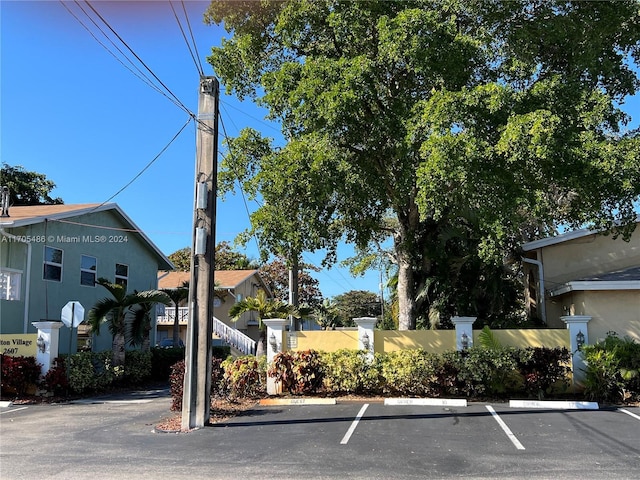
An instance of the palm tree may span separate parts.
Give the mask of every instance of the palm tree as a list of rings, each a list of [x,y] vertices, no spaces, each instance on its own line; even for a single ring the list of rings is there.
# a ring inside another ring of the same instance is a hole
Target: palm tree
[[[165,305],[170,305],[170,299],[165,293],[158,290],[150,290],[128,294],[124,286],[110,282],[106,279],[100,277],[96,283],[107,289],[112,296],[99,300],[88,313],[88,323],[92,333],[99,334],[102,322],[106,323],[113,338],[112,345],[112,362],[114,366],[122,366],[125,362],[125,346],[127,333],[131,333],[129,323],[133,321],[136,309],[143,305],[161,303]]]
[[[180,337],[179,314],[179,309],[180,303],[187,299],[189,295],[189,282],[185,281],[177,288],[166,289],[160,290],[168,296],[173,303],[175,310],[173,328],[173,343],[174,347],[179,345]]]
[[[262,320],[272,318],[285,318],[295,312],[295,308],[279,300],[269,299],[263,289],[259,291],[255,297],[247,297],[236,303],[230,308],[229,313],[233,322],[237,321],[246,312],[252,311],[257,312],[260,331],[260,335],[256,349],[256,356],[265,355],[266,343],[266,332]]]

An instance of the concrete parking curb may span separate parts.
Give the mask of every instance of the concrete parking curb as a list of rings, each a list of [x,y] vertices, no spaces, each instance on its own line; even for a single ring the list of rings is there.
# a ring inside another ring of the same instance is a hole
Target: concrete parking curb
[[[387,398],[384,402],[385,405],[393,406],[402,405],[410,405],[433,406],[446,406],[467,407],[467,399],[454,399],[432,398]]]
[[[525,408],[548,409],[579,410],[599,410],[599,404],[595,402],[567,401],[545,401],[523,400],[511,400],[508,405],[512,408]]]
[[[0,408],[7,408],[11,406],[12,404],[12,402],[10,401],[0,401]]]
[[[336,398],[282,398],[280,399],[261,399],[258,405],[267,406],[276,406],[299,405],[336,405]]]

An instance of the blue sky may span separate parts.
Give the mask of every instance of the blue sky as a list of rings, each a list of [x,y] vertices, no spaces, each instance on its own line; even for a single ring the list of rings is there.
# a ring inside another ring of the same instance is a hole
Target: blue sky
[[[144,169],[167,145],[190,118],[183,110],[138,78],[100,44],[59,1],[6,1],[0,3],[1,27],[1,161],[44,174],[57,184],[51,195],[61,197],[65,203],[100,203],[109,199]],[[174,142],[139,178],[113,199],[166,255],[191,244],[191,231],[195,158],[195,128],[191,121]],[[199,74],[169,2],[95,2],[90,3],[136,54],[188,109],[195,113],[197,109]],[[221,116],[228,135],[233,137],[246,125],[258,129],[266,136],[279,138],[279,128],[263,119],[266,113],[248,101],[241,103],[232,97],[222,96]],[[238,193],[218,201],[216,241],[231,241],[249,225],[248,212],[259,207]],[[315,274],[324,297],[332,297],[350,290],[379,291],[379,272],[371,272],[362,277],[352,277],[346,269],[334,267]],[[202,15],[209,2],[190,1],[185,3],[199,58],[207,76],[214,73],[205,60],[212,46],[218,46],[223,36],[229,36],[222,28],[203,25]],[[122,61],[133,68],[74,2],[65,2],[66,6]],[[174,0],[173,6],[189,39],[182,3]],[[253,242],[237,249],[252,258],[258,258],[257,245]],[[306,253],[303,260],[319,266],[323,255]],[[351,254],[351,248],[345,246],[338,251],[342,260]],[[132,59],[136,58],[118,42],[118,47]],[[114,41],[116,37],[102,24],[102,28]]]
[[[67,9],[71,10],[122,61],[126,61],[73,2],[43,1],[0,1],[1,40],[1,140],[0,161],[42,173],[58,185],[52,193],[68,203],[100,203],[108,200],[137,175],[162,151],[188,120],[188,115],[169,100],[135,76],[101,45]],[[195,128],[191,121],[178,137],[139,178],[113,199],[166,255],[191,244],[191,232],[195,154]],[[163,83],[193,112],[197,111],[198,72],[168,1],[94,1],[90,3]],[[221,116],[228,135],[233,137],[246,125],[258,129],[266,136],[279,138],[279,128],[263,120],[266,112],[248,102],[240,103],[234,97],[222,96]],[[231,241],[249,225],[248,212],[258,208],[238,193],[218,201],[216,241]],[[352,290],[379,291],[380,274],[374,270],[362,277],[353,278],[346,269],[335,267],[315,274],[325,298]],[[208,1],[186,1],[185,5],[194,34],[199,58],[206,75],[214,74],[205,59],[212,46],[217,46],[226,34],[222,28],[204,25],[201,18]],[[632,127],[637,127],[640,114],[640,95],[626,101],[624,109],[634,117]],[[187,28],[181,2],[176,0],[172,4],[183,26]],[[257,258],[257,245],[253,241],[242,251],[251,258]],[[303,261],[320,265],[321,255],[305,254]],[[353,251],[346,245],[338,251],[341,261]],[[130,59],[135,57],[120,44],[116,44]]]

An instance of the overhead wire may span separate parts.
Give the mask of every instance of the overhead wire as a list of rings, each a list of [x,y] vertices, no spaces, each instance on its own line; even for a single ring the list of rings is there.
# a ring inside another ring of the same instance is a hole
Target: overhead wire
[[[184,0],[181,1],[185,18],[188,28],[193,46],[195,52],[195,56],[197,60],[197,64],[199,67],[200,76],[204,76],[204,70],[201,61],[197,46],[197,43],[189,20],[189,16],[187,12]]]
[[[169,3],[170,6],[183,38],[186,44],[192,59],[200,76],[204,76],[204,72],[202,66],[193,50],[186,35],[181,22],[173,5],[173,2],[170,0]],[[190,25],[189,26],[189,30],[191,30]],[[183,5],[184,8],[184,2]]]
[[[147,65],[110,25],[91,4],[88,0],[84,1],[94,13],[104,24],[118,39],[127,49],[153,77],[177,103],[175,103],[193,118],[196,118],[195,114],[189,110],[189,109],[162,81]]]

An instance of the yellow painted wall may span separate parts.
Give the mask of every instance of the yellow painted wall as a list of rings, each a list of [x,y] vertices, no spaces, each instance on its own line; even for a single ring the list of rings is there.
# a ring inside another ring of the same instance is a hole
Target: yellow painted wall
[[[558,347],[563,347],[570,348],[569,330],[565,329],[530,329],[508,330],[492,330],[494,337],[504,346],[509,346],[518,348],[535,347],[547,347],[551,348]],[[474,331],[474,341],[477,346],[479,331]]]
[[[292,349],[298,351],[312,350],[327,352],[331,352],[342,349],[358,349],[358,330],[330,330],[328,331],[297,331],[297,347]]]
[[[434,330],[398,331],[375,330],[374,348],[376,353],[389,352],[407,349],[421,349],[433,353],[441,353],[456,349],[455,330]],[[546,346],[550,348],[557,347],[570,347],[569,333],[566,329],[533,329],[511,330],[494,330],[493,333],[502,345],[521,348]],[[342,349],[358,349],[358,332],[354,330],[333,330],[331,331],[297,331],[297,346],[293,350],[299,351],[312,350],[330,352]],[[479,331],[474,331],[474,341],[477,346]]]
[[[406,349],[423,349],[428,352],[439,353],[455,349],[456,345],[455,330],[416,330],[414,331],[376,331],[375,352],[388,352]]]
[[[577,315],[588,315],[592,317],[588,324],[589,338],[589,343],[594,343],[606,337],[607,332],[614,331],[621,337],[628,336],[640,342],[640,293],[636,291],[585,291],[576,297],[575,307]]]

